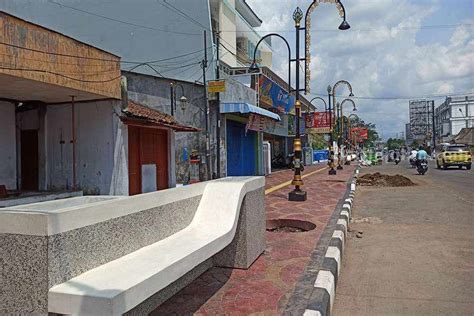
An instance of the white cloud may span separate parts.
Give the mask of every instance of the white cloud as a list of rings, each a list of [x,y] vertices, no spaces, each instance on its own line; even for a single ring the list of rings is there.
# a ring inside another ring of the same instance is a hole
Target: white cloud
[[[311,34],[312,78],[311,91],[324,94],[327,86],[341,79],[349,80],[356,96],[418,96],[470,91],[474,90],[474,43],[472,19],[455,22],[467,24],[457,27],[448,41],[419,44],[417,40],[421,25],[434,23],[426,23],[427,19],[440,8],[440,1],[424,1],[419,4],[406,0],[376,0],[362,1],[343,1],[346,7],[347,19],[352,28],[347,31],[338,31],[337,27],[341,20],[334,5],[323,3],[313,12]],[[390,135],[404,131],[404,125],[408,120],[408,100],[391,101],[357,100],[360,116],[365,120],[374,122],[379,129]],[[264,22],[262,29],[269,31],[288,31],[281,33],[288,39],[294,51],[294,28],[291,15],[296,5],[294,0],[247,0]],[[286,48],[275,40],[274,69],[278,74],[287,73]],[[304,11],[308,2],[297,1]],[[446,24],[444,20],[436,24]],[[435,28],[428,32],[437,32]]]

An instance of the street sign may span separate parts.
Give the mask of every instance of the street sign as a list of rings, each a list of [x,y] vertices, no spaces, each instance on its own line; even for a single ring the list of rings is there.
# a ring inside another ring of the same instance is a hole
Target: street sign
[[[218,93],[225,92],[226,90],[226,84],[225,80],[211,80],[213,81],[208,81],[208,92],[211,93]]]

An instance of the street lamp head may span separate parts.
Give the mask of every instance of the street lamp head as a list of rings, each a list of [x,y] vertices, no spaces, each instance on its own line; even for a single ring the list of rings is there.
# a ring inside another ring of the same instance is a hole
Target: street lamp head
[[[349,95],[349,97],[353,97],[354,95],[352,92],[352,90]]]
[[[329,93],[331,93],[332,89],[333,88],[329,85],[328,84],[327,91]]]
[[[303,17],[303,13],[301,9],[298,7],[297,7],[293,14],[293,18],[295,23],[295,27],[299,27],[300,25],[300,23]]]
[[[254,60],[249,68],[249,72],[252,73],[259,73],[260,70],[255,60]]]
[[[188,102],[187,98],[183,95],[182,97],[181,95],[180,101],[180,105],[183,112],[185,111],[186,107],[186,105]]]
[[[346,30],[350,29],[350,26],[348,22],[344,19],[343,21],[338,28],[340,29],[338,30]]]

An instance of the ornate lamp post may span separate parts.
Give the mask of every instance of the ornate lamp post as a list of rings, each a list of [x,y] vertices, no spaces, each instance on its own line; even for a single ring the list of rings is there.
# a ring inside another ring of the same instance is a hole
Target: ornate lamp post
[[[296,187],[289,194],[288,200],[293,201],[305,201],[307,198],[307,193],[301,189],[303,183],[301,175],[301,166],[302,150],[300,130],[300,121],[301,109],[300,92],[309,93],[310,73],[310,32],[311,20],[310,15],[321,2],[328,2],[325,0],[314,0],[308,8],[305,15],[305,27],[300,26],[304,16],[301,9],[297,7],[293,14],[293,18],[296,32],[296,55],[294,59],[291,59],[290,49],[287,41],[282,36],[275,33],[269,34],[261,39],[254,50],[254,60],[250,68],[253,71],[258,70],[255,60],[256,53],[258,45],[266,36],[277,36],[283,39],[287,45],[290,57],[290,62],[295,62],[296,75],[295,78],[295,111],[296,127],[294,143],[294,174],[292,184]],[[340,30],[348,30],[350,27],[345,18],[345,10],[342,4],[339,0],[332,0],[336,5],[343,20],[339,27]],[[300,89],[300,62],[305,61],[305,89]],[[305,54],[304,58],[300,58],[300,31],[305,30]],[[289,78],[288,83],[289,88],[288,90],[291,94],[291,78]],[[291,67],[289,64],[289,77],[291,72]]]
[[[343,168],[341,162],[342,158],[341,151],[343,146],[346,141],[344,139],[344,122],[343,107],[344,103],[348,102],[352,104],[353,106],[353,110],[351,111],[357,111],[356,105],[355,104],[353,100],[346,98],[341,103],[341,104],[337,103],[337,107],[339,112],[339,126],[338,130],[339,134],[338,137],[340,146],[339,155],[338,165],[337,169],[342,170]],[[348,165],[351,163],[347,160],[344,164]]]
[[[307,196],[306,192],[300,189],[303,184],[301,176],[301,155],[302,157],[299,121],[301,107],[300,96],[300,92],[310,93],[310,89],[309,85],[310,81],[310,36],[311,14],[322,0],[314,0],[308,8],[305,15],[305,27],[301,27],[301,22],[303,18],[303,13],[298,6],[292,15],[295,23],[296,37],[296,56],[295,60],[296,64],[296,81],[295,98],[296,136],[294,140],[295,170],[292,185],[294,185],[295,189],[289,193],[289,201],[302,201],[306,200]],[[300,45],[300,31],[305,30],[305,88],[301,90],[299,86],[300,68],[300,61],[301,61],[299,49]],[[335,3],[340,15],[343,19],[343,21],[339,27],[340,30],[348,30],[350,27],[345,18],[345,10],[342,4],[339,0],[336,0]]]
[[[317,100],[321,100],[324,104],[324,108],[326,113],[327,111],[327,105],[326,101],[322,98],[317,96],[318,97],[313,97],[315,98],[311,99],[309,103],[312,104],[313,101],[319,99]]]
[[[334,110],[336,110],[336,90],[339,86],[343,84],[347,86],[350,92],[349,97],[350,97],[354,96],[352,92],[352,87],[348,81],[344,80],[338,80],[340,81],[336,82],[332,88],[332,99],[334,106]],[[329,170],[329,174],[335,176],[336,172],[334,168],[334,151],[332,147],[333,145],[332,134],[331,132],[330,148],[331,156],[330,161],[330,165],[331,169]],[[341,141],[339,136],[338,139],[338,148],[339,146],[338,155],[338,165],[337,169],[341,170],[342,169],[342,165],[340,164],[341,152]],[[329,100],[331,99],[331,86],[328,86],[328,90]],[[339,116],[340,117],[339,113],[335,113]],[[329,107],[331,107],[330,104]]]

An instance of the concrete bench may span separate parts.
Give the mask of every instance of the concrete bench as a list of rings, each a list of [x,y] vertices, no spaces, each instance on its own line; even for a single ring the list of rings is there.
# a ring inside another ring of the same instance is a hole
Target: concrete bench
[[[235,240],[243,200],[247,193],[264,187],[264,178],[251,178],[244,181],[238,178],[226,178],[225,181],[210,182],[206,185],[196,212],[191,222],[187,227],[164,239],[83,273],[67,281],[50,288],[48,296],[48,311],[53,313],[79,315],[121,315],[134,308],[158,292],[164,289],[193,269],[210,258],[214,258],[216,265],[228,265],[229,256],[224,249],[235,241],[232,251],[246,253],[233,255],[246,262],[234,263],[240,267],[248,267],[263,250],[261,241],[256,241],[254,246],[246,244],[252,240],[242,239],[240,245]],[[237,234],[246,234],[245,229]]]

